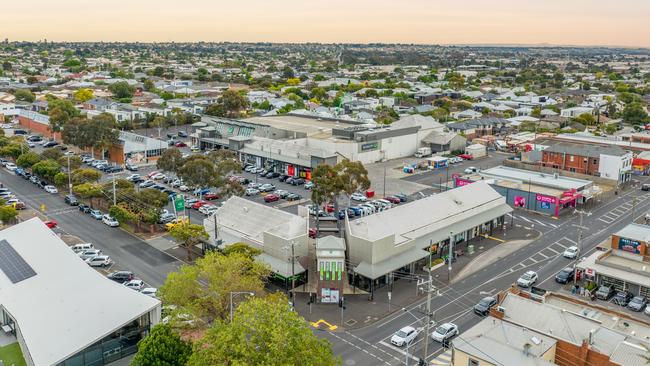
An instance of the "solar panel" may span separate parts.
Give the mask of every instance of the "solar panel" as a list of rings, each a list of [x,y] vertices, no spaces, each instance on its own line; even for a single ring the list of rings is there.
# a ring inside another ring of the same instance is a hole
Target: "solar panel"
[[[7,240],[0,240],[0,268],[13,283],[17,283],[36,275],[36,273],[32,268],[15,250]]]

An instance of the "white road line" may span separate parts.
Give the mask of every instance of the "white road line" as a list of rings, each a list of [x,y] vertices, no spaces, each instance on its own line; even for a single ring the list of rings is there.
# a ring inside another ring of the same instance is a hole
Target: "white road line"
[[[560,252],[555,250],[549,246],[550,247],[548,247],[545,249],[543,250],[548,250],[554,253],[555,254],[559,254]]]
[[[381,341],[378,343],[388,348],[400,353],[406,357],[408,357],[413,360],[415,361],[419,361],[419,358],[414,357],[410,352],[408,353],[383,341]],[[410,349],[416,343],[414,343],[408,348]]]
[[[607,224],[609,224],[613,222],[614,220],[609,221],[605,220],[601,217],[599,218],[598,219],[598,220],[603,222]]]
[[[539,224],[545,227],[546,227],[546,224],[538,220],[534,219],[532,220]]]
[[[566,238],[568,237],[564,237],[561,239],[559,240],[565,240],[575,245],[576,243],[577,245],[577,242],[572,240],[573,239]]]
[[[527,218],[522,216],[518,216],[518,218],[522,219],[530,223],[532,223],[532,221],[528,219]]]
[[[557,228],[560,226],[550,223],[546,223],[549,225],[553,227],[553,228]]]

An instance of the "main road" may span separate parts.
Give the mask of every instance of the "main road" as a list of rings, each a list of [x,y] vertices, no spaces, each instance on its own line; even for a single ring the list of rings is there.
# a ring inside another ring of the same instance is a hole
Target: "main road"
[[[517,212],[514,219],[518,224],[541,229],[542,234],[537,240],[465,278],[450,285],[444,281],[434,280],[439,292],[432,300],[433,317],[436,323],[453,322],[459,326],[461,333],[479,322],[481,318],[473,313],[472,308],[481,298],[507,288],[516,282],[517,278],[527,270],[536,271],[540,277],[536,286],[549,290],[558,290],[561,286],[554,281],[555,273],[574,262],[561,256],[564,249],[577,244],[577,225],[579,221],[577,214],[563,217],[553,224],[542,225],[541,216]],[[420,333],[407,352],[404,347],[395,347],[390,342],[391,336],[402,327],[409,325],[419,328],[424,328],[426,316],[422,310],[425,300],[421,300],[401,311],[364,328],[340,332],[320,331],[316,333],[332,341],[334,352],[342,357],[345,365],[396,365],[405,364],[408,358],[413,366],[424,356],[429,362],[445,350],[430,338],[427,355],[424,355],[424,332]],[[606,201],[587,207],[592,215],[584,216],[583,226],[590,228],[582,233],[582,256],[590,255],[598,244],[620,229],[648,211],[650,207],[650,195],[638,189],[630,189]],[[642,183],[650,181],[643,176]]]

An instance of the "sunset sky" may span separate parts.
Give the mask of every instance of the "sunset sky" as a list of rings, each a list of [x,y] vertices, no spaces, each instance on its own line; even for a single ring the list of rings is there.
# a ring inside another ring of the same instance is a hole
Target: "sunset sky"
[[[234,1],[212,0],[115,0],[111,1],[83,0],[22,0],[18,1],[3,1],[0,19],[0,39],[20,40],[87,41],[242,41],[365,43],[371,42],[441,44],[532,44],[650,46],[650,0],[454,0],[246,0]]]

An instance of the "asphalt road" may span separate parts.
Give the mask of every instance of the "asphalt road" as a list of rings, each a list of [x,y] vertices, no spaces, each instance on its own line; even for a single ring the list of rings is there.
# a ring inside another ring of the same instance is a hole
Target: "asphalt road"
[[[574,262],[561,256],[565,248],[576,244],[578,215],[569,215],[556,220],[533,214],[517,212],[514,218],[516,224],[539,230],[542,234],[539,238],[523,248],[501,259],[470,276],[449,286],[446,280],[433,280],[440,293],[432,299],[433,318],[437,323],[452,322],[458,325],[461,333],[480,321],[480,317],[472,312],[472,308],[481,298],[507,288],[514,283],[519,276],[528,270],[536,270],[540,279],[535,286],[550,290],[558,290],[561,286],[554,281],[555,273]],[[408,355],[404,347],[400,348],[390,344],[390,338],[398,330],[407,325],[423,329],[427,316],[421,309],[425,301],[418,301],[402,311],[367,327],[350,331],[337,332],[319,331],[315,333],[332,341],[334,352],[341,356],[345,365],[396,365],[405,364],[408,357],[413,366],[423,354],[425,336],[422,331],[409,348]],[[583,233],[582,256],[588,256],[594,251],[596,245],[632,221],[633,196],[638,196],[634,216],[639,217],[650,209],[650,195],[637,189],[631,189],[607,201],[589,207],[590,216],[585,216],[583,225],[594,229]],[[430,361],[445,350],[430,338],[426,360]],[[642,177],[640,182],[646,182],[650,179]]]
[[[75,235],[85,242],[91,242],[95,247],[111,257],[119,269],[130,270],[139,278],[154,287],[161,287],[168,273],[177,270],[181,262],[169,255],[154,248],[135,236],[117,228],[111,228],[86,214],[81,213],[76,207],[72,207],[65,204],[61,195],[48,193],[31,183],[17,176],[3,168],[0,168],[0,181],[29,207],[39,211],[42,204],[46,206],[44,214],[47,218],[56,220],[59,226],[55,231]]]

